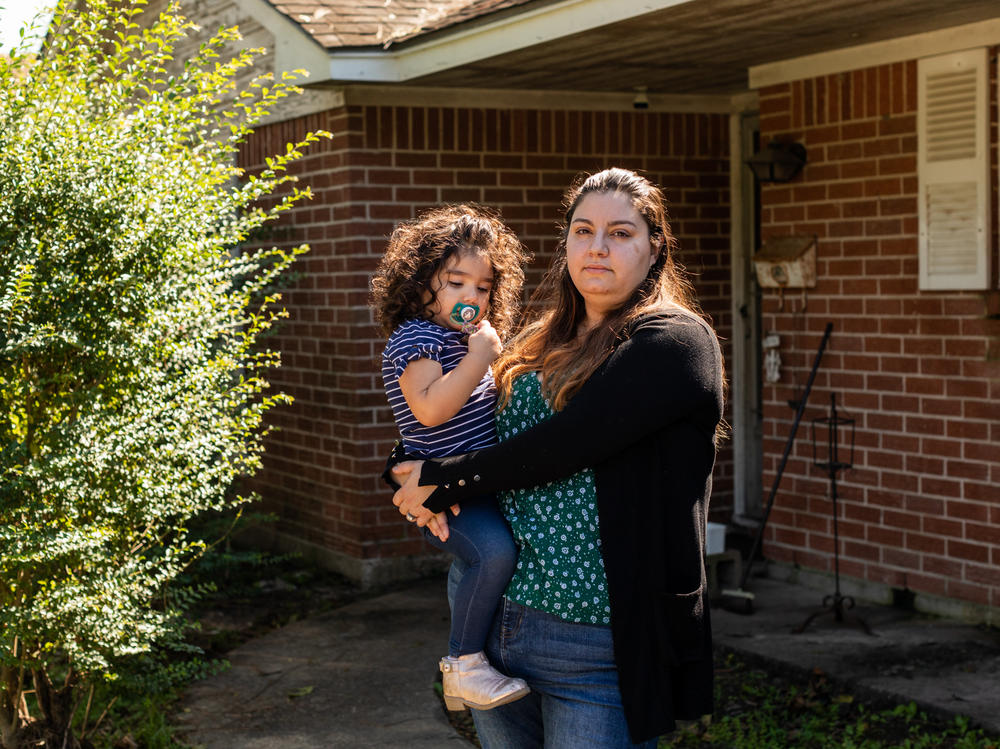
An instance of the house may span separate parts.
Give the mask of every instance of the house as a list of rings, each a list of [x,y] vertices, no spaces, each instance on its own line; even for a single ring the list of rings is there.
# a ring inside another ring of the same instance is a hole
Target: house
[[[766,526],[763,549],[776,574],[795,574],[826,586],[835,563],[830,478],[814,466],[811,421],[827,416],[832,395],[855,427],[853,467],[838,474],[839,569],[845,589],[996,623],[1000,602],[1000,298],[998,290],[997,47],[1000,42],[1000,9],[993,0],[785,0],[444,0],[200,0],[184,7],[205,29],[238,22],[251,45],[268,47],[262,68],[309,70],[307,93],[273,115],[240,152],[248,169],[307,130],[325,128],[335,135],[300,162],[297,172],[317,197],[289,214],[282,238],[313,245],[284,301],[292,317],[275,339],[285,362],[272,381],[296,399],[280,414],[256,488],[280,519],[271,533],[276,543],[306,550],[329,565],[367,584],[411,575],[436,559],[397,514],[377,476],[395,431],[383,397],[377,362],[382,347],[366,305],[368,280],[394,223],[441,201],[477,201],[496,206],[536,256],[528,281],[536,282],[552,254],[561,192],[577,173],[616,164],[642,170],[667,190],[682,261],[693,274],[701,303],[725,341],[733,439],[720,452],[711,518],[753,533],[760,522],[826,325],[833,324]],[[745,161],[773,151],[804,153],[805,165],[787,182],[757,181]],[[799,248],[789,256],[767,254],[785,240]],[[804,269],[809,282],[787,280]]]

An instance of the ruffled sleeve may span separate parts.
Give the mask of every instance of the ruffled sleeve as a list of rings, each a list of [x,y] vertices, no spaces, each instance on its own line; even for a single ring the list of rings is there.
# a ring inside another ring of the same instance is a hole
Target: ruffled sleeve
[[[402,375],[409,363],[417,359],[428,359],[440,363],[444,343],[443,337],[434,326],[422,321],[410,321],[401,326],[393,334],[387,343],[385,355],[392,367],[395,375],[398,379]]]

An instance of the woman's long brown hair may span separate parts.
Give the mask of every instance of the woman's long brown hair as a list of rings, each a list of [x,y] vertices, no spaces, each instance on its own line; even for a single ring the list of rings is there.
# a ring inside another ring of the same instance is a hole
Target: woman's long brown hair
[[[670,230],[663,192],[643,176],[622,168],[612,168],[576,180],[564,196],[564,219],[555,258],[542,282],[532,295],[528,311],[529,320],[493,365],[501,408],[509,400],[513,383],[520,374],[539,371],[544,395],[554,410],[560,410],[610,354],[616,342],[637,318],[654,310],[673,307],[701,316],[690,282],[672,257],[676,242]],[[568,231],[575,212],[584,196],[592,193],[617,193],[628,197],[648,226],[651,245],[658,249],[658,255],[645,278],[625,304],[583,335],[577,335],[585,314],[585,305],[568,272],[566,254]]]

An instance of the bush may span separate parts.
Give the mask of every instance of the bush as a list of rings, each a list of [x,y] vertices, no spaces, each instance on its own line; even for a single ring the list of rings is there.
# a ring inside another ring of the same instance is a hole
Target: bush
[[[206,546],[188,533],[189,520],[204,512],[237,507],[252,499],[233,492],[233,480],[259,468],[266,411],[289,398],[266,392],[265,370],[278,364],[277,354],[257,346],[258,339],[281,315],[273,285],[304,247],[239,252],[254,231],[305,196],[285,170],[306,144],[327,133],[312,134],[269,161],[266,172],[246,177],[234,165],[236,148],[273,103],[294,90],[289,83],[259,78],[237,91],[236,74],[250,66],[257,50],[241,51],[227,60],[219,55],[239,33],[224,28],[174,75],[168,74],[176,44],[191,27],[173,6],[143,28],[136,22],[140,4],[92,0],[58,6],[46,47],[36,61],[22,49],[0,64],[0,743],[6,749],[27,745],[80,746],[72,726],[93,683],[114,678],[123,660],[149,651],[154,643],[178,643],[186,596],[171,594],[170,583]],[[281,195],[265,210],[260,201],[280,188]]]

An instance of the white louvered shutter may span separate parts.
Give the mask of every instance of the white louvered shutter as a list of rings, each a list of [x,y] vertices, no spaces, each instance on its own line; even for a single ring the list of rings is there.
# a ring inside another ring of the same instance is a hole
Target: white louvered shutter
[[[990,199],[988,59],[987,48],[981,48],[918,60],[918,164],[919,186],[919,288],[927,290],[963,289],[986,289],[989,283]]]

